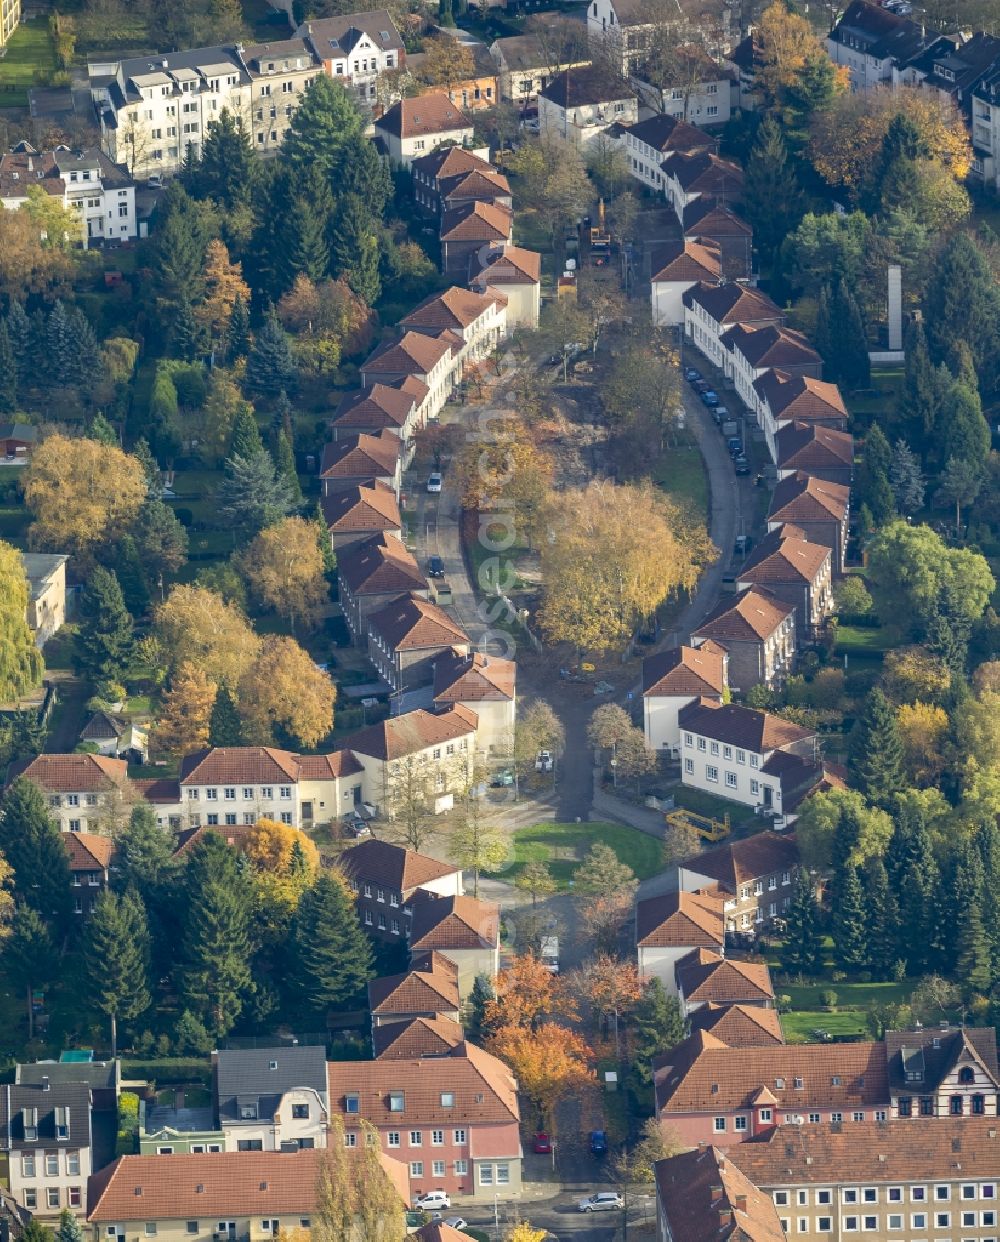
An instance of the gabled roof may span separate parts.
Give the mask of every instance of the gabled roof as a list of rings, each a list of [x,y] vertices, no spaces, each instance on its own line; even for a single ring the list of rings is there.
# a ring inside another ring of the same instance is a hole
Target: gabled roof
[[[372,839],[357,844],[344,851],[338,858],[338,865],[348,879],[360,883],[368,882],[394,890],[406,895],[421,885],[459,872],[460,868],[440,861],[403,846],[384,841]]]
[[[442,964],[442,955],[434,954],[438,960],[433,971],[412,970],[401,974],[372,980],[368,985],[369,1008],[373,1014],[382,1017],[396,1014],[447,1013],[458,1012],[461,1004],[457,980],[457,970],[449,962],[450,970]]]
[[[754,388],[767,405],[775,419],[809,421],[842,418],[846,424],[848,414],[838,387],[832,384],[807,376],[790,374],[779,367],[767,371],[754,382]]]
[[[847,432],[820,424],[797,420],[779,428],[775,438],[776,450],[776,466],[780,469],[811,470],[852,468],[854,458],[854,448],[853,437]]]
[[[767,535],[753,551],[749,559],[737,572],[737,582],[766,587],[770,584],[803,584],[812,583],[832,556],[831,549],[824,545],[809,542],[798,533],[790,534],[788,527],[782,527]]]
[[[918,1031],[887,1031],[885,1035],[890,1086],[895,1090],[909,1091],[915,1094],[926,1094],[937,1089],[946,1075],[962,1059],[973,1062],[996,1084],[1000,1085],[995,1027],[974,1028],[922,1029]],[[921,1078],[907,1078],[907,1071]]]
[[[91,1089],[87,1080],[66,1081],[52,1075],[46,1085],[41,1076],[35,1081],[0,1087],[0,1132],[5,1152],[24,1148],[35,1151],[42,1145],[55,1146],[57,1139],[57,1122],[56,1109],[68,1109],[69,1136],[67,1146],[89,1149],[92,1141],[92,1116]],[[30,1124],[30,1109],[35,1111],[36,1138],[27,1138],[25,1132],[26,1113]]]
[[[505,244],[492,247],[479,259],[485,264],[479,274],[475,276],[471,282],[481,288],[511,284],[536,284],[540,283],[541,265],[541,257],[539,253],[509,244]]]
[[[445,212],[441,219],[440,235],[441,241],[474,241],[491,242],[509,241],[512,233],[513,212],[509,208],[488,202],[476,201]]]
[[[679,714],[679,724],[689,731],[726,744],[731,744],[758,754],[762,754],[815,736],[815,730],[809,730],[770,713],[733,704],[717,707],[693,703],[682,708]]]
[[[739,351],[753,368],[821,365],[821,358],[803,333],[782,326],[766,325],[757,327],[747,323],[737,323],[720,338],[727,349]]]
[[[180,781],[181,785],[224,784],[276,784],[298,779],[299,766],[297,757],[291,752],[272,747],[250,746],[246,747],[218,747],[205,749],[185,756],[180,763]]]
[[[644,697],[663,697],[686,696],[702,697],[721,696],[726,687],[725,654],[713,646],[711,650],[682,645],[644,658],[642,672]]]
[[[453,286],[440,293],[430,295],[399,322],[402,327],[441,329],[449,328],[459,332],[468,327],[494,307],[496,303],[494,298],[473,291]]]
[[[727,325],[750,322],[782,321],[783,314],[780,308],[766,295],[743,284],[732,282],[722,285],[701,282],[683,293],[684,306],[700,305],[710,317],[718,323]]]
[[[540,96],[564,109],[608,102],[635,99],[635,93],[627,83],[600,64],[591,64],[570,67],[555,75],[541,91]]]
[[[330,780],[357,774],[363,771],[363,767],[349,750],[341,750],[319,755],[304,755],[299,757],[299,775],[301,780]]]
[[[683,229],[685,236],[703,235],[716,238],[727,236],[752,236],[752,226],[740,215],[724,204],[720,203],[713,197],[704,195],[685,206],[683,213]]]
[[[4,421],[0,423],[0,439],[6,440],[11,439],[22,441],[26,443],[33,443],[37,441],[39,432],[37,426],[19,422]]]
[[[699,150],[716,149],[716,140],[704,131],[676,117],[661,112],[632,125],[621,127],[621,132],[632,136],[640,142],[664,154],[675,151],[690,153]]]
[[[376,1059],[420,1059],[433,1056],[444,1055],[451,1049],[458,1046],[464,1039],[462,1027],[450,1017],[436,1016],[432,1018],[420,1017],[407,1021],[395,1022],[375,1027],[372,1033],[374,1055]]]
[[[719,279],[722,273],[721,250],[719,243],[709,238],[690,238],[665,243],[654,251],[651,257],[651,279],[652,283],[665,282],[693,281],[710,283]]]
[[[96,792],[107,790],[111,786],[123,786],[127,779],[127,762],[123,760],[98,755],[73,753],[69,754],[42,754],[26,762],[11,765],[9,779],[13,780],[16,776],[24,776],[45,790],[53,793]]]
[[[372,11],[358,12],[321,19],[312,19],[302,24],[295,32],[297,37],[310,39],[320,56],[327,57],[351,50],[356,43],[356,33],[363,30],[382,51],[403,49],[403,42],[389,12],[385,8]]]
[[[383,532],[338,555],[338,572],[340,580],[353,595],[368,594],[389,594],[411,590],[428,590],[428,585],[415,560],[397,536]]]
[[[654,1166],[657,1196],[671,1237],[680,1242],[776,1242],[784,1242],[785,1236],[771,1195],[762,1192],[728,1157],[728,1153],[713,1147],[700,1147],[658,1162]]]
[[[410,934],[411,950],[438,950],[446,953],[450,950],[473,949],[495,949],[499,942],[499,905],[467,896],[440,896],[421,889],[415,893],[411,903],[412,916]]]
[[[754,1004],[719,1004],[710,1002],[702,1005],[687,1017],[692,1033],[698,1030],[709,1033],[730,1047],[747,1047],[768,1046],[785,1043],[777,1010]]]
[[[799,864],[799,852],[794,834],[763,831],[738,840],[728,841],[687,859],[682,865],[690,871],[712,878],[734,895],[742,884],[793,868]],[[776,738],[766,737],[762,741],[774,742]]]
[[[715,888],[693,892],[675,891],[636,901],[636,943],[641,948],[674,947],[705,947],[714,949],[722,946],[724,942],[723,898]]]
[[[67,1062],[63,1061],[43,1061],[20,1063],[15,1066],[15,1082],[19,1085],[41,1085],[46,1078],[50,1084],[61,1083],[85,1084],[92,1090],[115,1090],[121,1081],[121,1061],[116,1059],[104,1061]]]
[[[442,704],[468,702],[511,701],[515,698],[516,666],[514,661],[477,652],[461,655],[456,649],[439,656],[434,665],[434,702]]]
[[[97,870],[105,870],[109,868],[114,848],[114,843],[111,838],[89,833],[70,832],[59,834],[69,858],[69,865],[71,872],[91,872]]]
[[[490,163],[466,148],[451,145],[438,148],[413,160],[410,170],[415,174],[420,173],[429,180],[441,180],[474,171],[489,172],[495,171]]]
[[[394,104],[375,124],[375,129],[400,138],[420,137],[468,130],[471,138],[472,122],[468,116],[455,106],[443,92],[431,91],[417,97],[403,99]]]
[[[767,517],[768,521],[782,520],[797,523],[813,521],[843,521],[848,511],[850,492],[849,486],[818,479],[800,471],[779,481],[773,493]]]
[[[376,480],[369,483],[356,484],[321,497],[320,504],[325,523],[332,534],[345,533],[386,531],[400,531],[402,525],[398,502],[394,489]]]
[[[694,636],[713,639],[720,643],[739,641],[747,642],[764,641],[771,637],[794,612],[794,606],[783,601],[762,588],[752,586],[733,596],[724,596],[697,629],[692,632]]]
[[[691,152],[673,151],[661,164],[661,169],[669,177],[675,180],[686,193],[697,193],[702,196],[720,194],[731,197],[741,195],[743,187],[743,172],[738,164],[720,157],[710,151],[699,151]]]
[[[344,425],[355,427],[367,427],[377,430],[394,427],[403,427],[423,398],[394,385],[375,383],[371,387],[347,394],[340,400],[331,420],[331,426]]]
[[[92,714],[80,733],[80,739],[85,740],[101,740],[120,739],[130,726],[130,721],[99,709]]]
[[[416,754],[434,745],[467,737],[475,732],[479,721],[474,712],[455,704],[448,711],[436,715],[420,709],[380,722],[347,739],[348,747],[357,753],[384,761],[391,761]]]
[[[939,39],[937,33],[910,19],[863,0],[853,0],[828,38],[861,51],[876,60],[891,59],[902,65]]]
[[[297,1088],[313,1089],[323,1098],[326,1090],[326,1054],[324,1045],[299,1045],[264,1048],[220,1050],[214,1054],[214,1079],[217,1111],[221,1123],[241,1121],[241,1106],[253,1102],[259,1120],[270,1120],[280,1105],[283,1094]]]
[[[400,459],[401,445],[399,437],[387,429],[383,429],[377,435],[361,434],[356,437],[329,442],[324,445],[319,477],[332,479],[343,478],[357,478],[372,479],[383,476],[394,477]]]
[[[499,197],[510,198],[511,192],[508,180],[504,175],[494,170],[485,171],[477,169],[438,180],[438,188],[442,199],[446,202],[452,199],[458,200],[462,199],[492,201]]]
[[[437,604],[410,593],[394,600],[377,612],[369,615],[368,624],[371,632],[382,640],[390,653],[437,648],[454,644],[468,644],[469,638],[462,628]]]
[[[675,967],[675,977],[687,1003],[762,1003],[774,1000],[774,991],[766,963],[751,963],[723,957],[710,949],[696,948],[679,960]]]
[[[378,346],[360,368],[362,375],[386,373],[397,374],[429,375],[438,363],[451,352],[451,346],[425,334],[408,331],[397,341],[387,341]]]
[[[412,1236],[422,1242],[467,1242],[468,1233],[456,1229],[442,1221],[428,1224],[418,1228]]]

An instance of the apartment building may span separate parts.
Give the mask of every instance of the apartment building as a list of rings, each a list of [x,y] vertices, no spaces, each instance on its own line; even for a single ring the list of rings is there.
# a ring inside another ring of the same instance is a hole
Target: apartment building
[[[882,85],[891,85],[898,66],[903,65],[937,40],[938,34],[917,21],[865,0],[852,0],[826,39],[826,50],[834,64],[845,67],[849,74],[852,91],[867,91]]]
[[[372,980],[368,985],[369,1008],[372,1016],[373,1042],[377,1056],[400,1036],[400,1026],[419,1020],[450,1023],[458,1034],[457,1039],[449,1026],[445,1028],[449,1047],[455,1047],[462,1039],[460,1020],[461,1001],[459,996],[457,967],[444,954],[432,953],[419,955],[417,964],[404,973]],[[385,1034],[386,1026],[393,1029]]]
[[[134,240],[138,234],[135,201],[135,186],[123,167],[117,165],[96,147],[74,152],[63,145],[49,151],[38,151],[25,141],[17,144],[11,151],[0,156],[0,205],[9,210],[20,208],[28,202],[28,189],[35,185],[80,215],[80,235],[69,240],[81,241],[84,247],[107,241],[117,242]]]
[[[358,914],[366,930],[383,938],[407,936],[409,928],[409,903],[419,888],[444,896],[462,895],[464,891],[462,870],[402,846],[379,840],[368,840],[352,847],[339,857],[338,863],[356,894]],[[387,916],[394,921],[387,923]]]
[[[44,754],[11,766],[9,780],[21,775],[38,786],[47,800],[49,813],[63,832],[93,832],[98,830],[121,804],[132,796],[124,760],[89,754]]]
[[[539,92],[558,74],[568,69],[589,63],[586,58],[566,60],[544,46],[542,41],[532,33],[496,39],[490,46],[490,52],[497,66],[499,95],[502,100],[523,105],[536,99]]]
[[[460,338],[462,344],[459,354],[460,360],[475,362],[489,356],[497,349],[508,334],[506,297],[499,294],[481,294],[472,290],[452,286],[440,293],[431,295],[400,320],[400,330],[437,337],[444,332],[451,332]]]
[[[738,164],[721,158],[711,151],[696,151],[691,153],[676,151],[667,156],[661,165],[664,192],[679,221],[683,223],[685,210],[693,203],[701,199],[711,199],[720,204],[731,206],[741,202],[743,194],[743,172]]]
[[[220,1050],[213,1053],[213,1089],[215,1112],[225,1137],[225,1150],[232,1152],[277,1152],[298,1149],[321,1148],[327,1146],[326,1052],[324,1046],[295,1046]]]
[[[722,336],[728,330],[738,324],[750,328],[777,327],[784,323],[784,313],[770,298],[754,289],[738,283],[723,284],[699,282],[683,294],[685,337],[720,370],[725,369],[728,351]]]
[[[377,435],[384,431],[392,432],[400,441],[405,455],[411,456],[413,434],[426,423],[429,387],[416,375],[407,374],[403,379],[392,381],[374,381],[367,387],[345,395],[338,404],[329,424],[330,433],[334,441],[356,437],[365,434]]]
[[[611,132],[625,152],[632,177],[646,187],[658,193],[663,191],[662,163],[669,154],[678,151],[689,153],[716,150],[716,140],[687,121],[672,114],[659,113],[634,124],[615,127]]]
[[[379,78],[382,74],[405,67],[406,55],[402,38],[388,11],[381,9],[306,21],[295,31],[296,39],[307,40],[328,75],[348,86],[366,108],[371,109],[377,102]]]
[[[707,1004],[726,1006],[737,1004],[766,1008],[773,1007],[775,997],[767,963],[745,961],[724,957],[714,951],[702,948],[693,950],[681,958],[675,965],[675,974],[677,993],[682,1012],[688,1016]]]
[[[723,1150],[702,1144],[695,1149],[656,1163],[654,1169],[657,1205],[657,1236],[658,1242],[776,1242],[784,1242],[786,1235],[772,1199],[743,1174]]]
[[[496,656],[475,652],[463,653],[460,647],[453,647],[435,660],[433,671],[433,701],[435,710],[440,711],[456,705],[475,712],[478,720],[477,747],[480,754],[495,757],[510,755],[513,749],[516,717],[516,662]]]
[[[68,856],[73,896],[74,914],[82,919],[90,913],[99,896],[109,885],[109,873],[114,845],[110,837],[81,832],[64,834],[63,839]]]
[[[466,201],[480,200],[511,207],[510,187],[506,177],[478,153],[458,146],[444,146],[413,160],[411,167],[415,200],[427,211],[439,215],[448,209],[463,205],[461,192],[455,199],[455,190],[464,185]],[[451,196],[453,201],[445,203],[446,196]]]
[[[583,149],[587,149],[615,123],[626,126],[635,124],[638,120],[638,99],[626,80],[610,72],[603,64],[593,64],[564,70],[551,79],[538,95],[538,119],[542,137],[556,137],[566,140]]]
[[[470,640],[462,628],[439,606],[415,594],[406,594],[368,617],[368,656],[380,678],[395,692],[411,691],[433,684],[436,662],[454,648],[463,656],[468,655]]]
[[[796,640],[795,607],[763,587],[752,586],[733,596],[724,596],[691,636],[691,643],[696,649],[708,640],[727,652],[727,675],[730,687],[745,693],[751,686],[761,684],[771,687],[781,684],[793,670],[797,649]]]
[[[723,335],[720,342],[724,350],[724,372],[733,381],[738,395],[759,423],[763,415],[754,383],[768,371],[777,368],[791,375],[820,379],[822,375],[822,359],[803,333],[783,326],[769,325],[758,327],[738,322]]]
[[[668,993],[676,993],[677,985],[675,970],[678,963],[693,950],[704,949],[722,955],[725,945],[724,898],[717,886],[709,882],[704,887],[691,891],[675,890],[653,894],[636,901],[635,928],[639,974],[642,979],[658,978]]]
[[[402,521],[398,498],[393,488],[375,480],[348,485],[321,497],[320,504],[323,520],[327,528],[332,550],[339,555],[346,552],[377,534],[400,539],[402,534]]]
[[[717,243],[721,251],[723,276],[730,281],[747,281],[753,277],[753,230],[750,224],[732,209],[710,197],[696,199],[684,208],[681,224],[685,239],[707,238]]]
[[[773,493],[767,517],[768,530],[773,531],[786,522],[798,527],[809,540],[829,547],[833,553],[832,568],[834,575],[841,576],[844,571],[849,519],[850,490],[848,486],[816,478],[801,471],[780,480]]]
[[[0,1177],[18,1203],[43,1223],[57,1220],[61,1210],[66,1209],[81,1217],[87,1208],[86,1188],[92,1167],[92,1108],[90,1087],[85,1083],[60,1081],[43,1074],[36,1082],[0,1086]]]
[[[719,243],[708,238],[684,239],[663,243],[651,254],[651,305],[652,319],[655,326],[681,326],[684,321],[683,294],[697,284],[702,283],[707,285],[722,283],[722,253]]]
[[[745,563],[737,572],[737,589],[741,591],[750,587],[765,588],[773,597],[793,606],[797,642],[801,643],[814,635],[833,611],[832,576],[832,551],[827,546],[810,542],[793,526],[787,524],[769,533],[753,551]]]
[[[373,1051],[376,1059],[411,1059],[447,1055],[450,1050],[458,1046],[464,1038],[462,1028],[457,1020],[444,1013],[433,1016],[423,1016],[378,1027],[373,1030],[372,1037]]]
[[[416,561],[397,536],[390,535],[375,535],[349,550],[338,562],[342,612],[354,643],[367,644],[367,618],[403,593],[414,592],[425,598],[429,595],[429,586]]]
[[[726,933],[752,934],[787,910],[799,866],[798,848],[793,834],[767,830],[736,841],[728,841],[685,860],[679,867],[679,886],[687,891],[716,886],[723,896],[723,914]],[[769,737],[768,741],[781,740]]]
[[[774,463],[779,480],[800,471],[825,481],[850,486],[853,477],[854,449],[853,437],[847,432],[818,424],[795,421],[781,426],[775,437]]]
[[[389,489],[398,498],[400,489],[403,448],[400,438],[386,427],[374,435],[361,433],[353,437],[340,437],[324,445],[319,474],[322,495],[326,496],[371,481]]]
[[[461,367],[457,356],[460,351],[456,342],[441,335],[432,337],[423,333],[405,329],[398,340],[388,340],[379,345],[359,367],[362,386],[366,388],[375,384],[394,385],[413,377],[427,388],[426,399],[421,403],[424,419],[433,419],[442,409],[450,394],[455,383],[461,379]]]
[[[471,148],[474,136],[472,120],[450,101],[446,93],[433,91],[417,97],[398,100],[375,124],[375,136],[380,140],[394,165],[409,169],[415,159],[439,147],[452,144]]]
[[[806,373],[794,373],[779,366],[766,371],[754,381],[754,399],[751,408],[755,409],[766,438],[772,461],[777,461],[777,437],[780,430],[794,422],[810,424],[846,432],[848,424],[848,414],[838,387]]]
[[[675,756],[680,751],[681,740],[678,716],[681,708],[692,702],[703,700],[722,703],[728,688],[727,664],[728,655],[724,648],[714,642],[706,642],[698,647],[682,645],[645,658],[643,662],[643,691],[644,729],[647,748],[658,752],[664,751]]]
[[[737,76],[734,70],[718,63],[699,45],[689,44],[677,49],[683,62],[680,71],[672,79],[656,86],[641,80],[637,84],[641,100],[665,115],[698,126],[715,126],[727,123],[732,115]]]
[[[500,923],[500,907],[495,903],[457,894],[441,895],[420,887],[414,894],[409,904],[411,915],[409,933],[410,953],[419,955],[434,952],[442,954],[455,964],[460,998],[467,1002],[478,977],[496,978],[499,967]]]
[[[485,201],[478,200],[446,212],[442,217],[440,226],[441,262],[442,271],[465,279],[475,268],[476,256],[485,249],[507,246],[511,241],[513,234],[513,212],[508,208]]]
[[[531,329],[537,328],[540,314],[541,254],[513,245],[501,243],[482,247],[470,263],[470,287],[481,293],[498,294],[506,298],[508,330],[522,324]]]

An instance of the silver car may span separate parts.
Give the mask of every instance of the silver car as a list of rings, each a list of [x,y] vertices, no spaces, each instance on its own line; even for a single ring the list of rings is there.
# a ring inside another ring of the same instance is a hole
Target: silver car
[[[582,1212],[590,1212],[608,1210],[621,1210],[623,1206],[623,1198],[618,1192],[603,1192],[592,1195],[578,1202],[578,1210]]]

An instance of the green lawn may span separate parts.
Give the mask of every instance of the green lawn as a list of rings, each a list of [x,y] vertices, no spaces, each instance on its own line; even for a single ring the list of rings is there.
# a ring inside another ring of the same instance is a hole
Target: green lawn
[[[707,520],[708,512],[708,483],[701,454],[696,445],[690,444],[667,448],[661,456],[652,473],[653,479],[673,500],[688,507],[698,517]]]
[[[846,402],[848,409],[852,416],[866,421],[877,416],[883,416],[887,408],[894,408],[898,392],[903,380],[903,367],[872,368],[870,389],[847,395]]]
[[[882,627],[860,627],[842,624],[837,630],[836,650],[837,654],[858,652],[883,653],[898,644]]]
[[[640,880],[660,872],[664,867],[663,842],[630,827],[606,822],[566,823],[547,822],[517,830],[514,835],[513,859],[498,873],[503,880],[512,881],[528,861],[546,862],[561,891],[569,889],[576,871],[592,845],[600,841],[610,846],[620,860],[629,866]]]
[[[824,1030],[833,1036],[847,1036],[867,1034],[866,1016],[864,1011],[858,1010],[839,1011],[835,1013],[817,1010],[818,1011],[798,1011],[781,1015],[781,1024],[787,1043],[799,1043],[816,1042],[813,1031]]]
[[[38,18],[22,22],[9,41],[5,57],[0,62],[0,108],[27,107],[27,91],[29,87],[44,84],[48,76],[56,67],[54,49],[46,18]]]
[[[873,1004],[897,1003],[907,1001],[913,987],[912,981],[874,983],[826,982],[804,985],[779,984],[775,987],[779,995],[788,995],[791,999],[791,1010],[781,1015],[782,1027],[788,1042],[811,1042],[813,1030],[822,1029],[834,1036],[867,1034],[867,1012]],[[835,1012],[821,1007],[820,993],[831,989],[837,996]]]
[[[729,815],[731,827],[737,829],[746,823],[755,822],[758,830],[761,826],[761,821],[755,816],[752,808],[721,798],[706,792],[678,785],[671,787],[670,792],[677,806],[696,813],[722,821],[727,813]],[[711,848],[712,843],[706,843],[706,848]]]

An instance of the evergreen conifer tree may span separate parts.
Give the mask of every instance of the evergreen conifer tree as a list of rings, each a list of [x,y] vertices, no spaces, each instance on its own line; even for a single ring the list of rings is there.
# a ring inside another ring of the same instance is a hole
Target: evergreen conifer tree
[[[21,303],[14,301],[11,305],[6,318],[6,326],[17,369],[18,382],[23,385],[27,383],[32,367],[32,330],[30,320]]]
[[[226,334],[226,361],[231,366],[236,363],[239,359],[247,356],[250,346],[250,328],[249,313],[241,294],[237,293],[233,306]]]
[[[313,1013],[324,1016],[332,1008],[351,1008],[363,1002],[366,984],[373,976],[373,959],[371,946],[358,921],[352,898],[344,882],[327,870],[319,874],[312,887],[303,894],[296,915],[293,939],[294,973],[307,1008]]]
[[[798,872],[790,906],[787,911],[785,937],[780,952],[781,967],[790,974],[816,975],[822,967],[822,955],[820,913],[815,896],[814,886],[805,868],[801,867]]]
[[[1000,889],[1000,829],[994,819],[988,819],[980,826],[976,835],[976,842],[983,863],[984,891],[986,898],[982,910],[985,930],[989,940],[994,984],[1000,976],[1000,903],[995,898]]]
[[[51,372],[59,383],[71,383],[70,375],[75,351],[71,335],[71,327],[66,308],[61,299],[57,299],[53,304],[48,317],[46,333],[47,339],[48,360],[51,368]]]
[[[228,211],[249,206],[252,194],[259,177],[260,161],[252,142],[248,127],[240,125],[228,108],[224,108],[217,119],[209,122],[195,180],[199,197],[209,198],[220,204]]]
[[[323,514],[321,505],[318,501],[314,511],[314,519],[317,529],[317,541],[323,561],[323,572],[329,579],[336,571],[336,556],[333,550],[329,528]]]
[[[374,219],[383,219],[387,205],[393,194],[393,185],[388,160],[378,152],[376,145],[363,136],[359,136],[347,145],[332,170],[330,183],[338,197],[342,194],[354,195],[367,205]]]
[[[291,391],[295,388],[296,370],[288,339],[272,308],[268,313],[251,349],[247,364],[247,383],[250,388],[260,392],[276,394],[282,390]]]
[[[125,605],[121,587],[114,572],[98,564],[91,574],[80,605],[80,626],[76,643],[77,666],[92,684],[121,678],[131,657],[133,644],[133,628],[132,619]]]
[[[964,678],[967,670],[969,644],[972,630],[972,623],[955,587],[946,583],[939,594],[932,614],[927,622],[926,643],[928,650],[941,659],[956,678]]]
[[[237,747],[243,745],[242,725],[235,701],[227,685],[224,683],[219,686],[210,716],[209,729],[209,744],[214,747]]]
[[[895,444],[889,471],[889,481],[893,491],[897,510],[905,516],[912,516],[923,506],[925,487],[919,460],[903,439],[898,439]]]
[[[172,319],[170,339],[172,352],[175,357],[185,361],[192,362],[203,356],[207,350],[207,338],[203,327],[195,315],[191,301],[185,298],[178,303]]]
[[[334,200],[329,183],[321,169],[313,166],[308,172],[302,185],[291,190],[283,248],[284,268],[282,283],[285,288],[290,288],[299,274],[304,275],[314,282],[320,281],[327,275],[330,259],[328,236],[334,212]]]
[[[790,161],[782,129],[774,118],[768,117],[760,126],[744,170],[744,207],[747,218],[753,226],[755,240],[761,253],[773,265],[777,251],[783,241],[798,225],[804,212],[804,200],[795,170]]]
[[[330,252],[330,273],[346,280],[352,290],[370,306],[377,301],[380,291],[379,263],[380,245],[375,223],[365,203],[356,195],[344,195],[339,202],[332,228]]]
[[[125,534],[118,542],[115,560],[115,575],[119,583],[126,609],[133,617],[141,617],[148,611],[150,604],[150,593],[145,570],[135,540],[131,534]]]
[[[668,995],[660,979],[654,976],[646,985],[634,1011],[633,1022],[633,1069],[637,1080],[645,1086],[651,1085],[653,1077],[652,1062],[655,1056],[679,1043],[685,1037],[684,1019],[676,995]]]
[[[276,450],[274,457],[276,470],[279,476],[287,482],[290,496],[294,504],[301,504],[302,494],[291,444],[286,432],[282,430],[278,435]]]
[[[294,115],[284,142],[284,157],[288,167],[296,176],[305,176],[313,166],[323,172],[335,193],[338,188],[331,176],[334,169],[342,163],[343,152],[363,133],[365,123],[355,100],[341,83],[321,73],[315,77]]]
[[[17,408],[18,369],[16,359],[5,319],[0,321],[0,413],[13,413]]]
[[[935,260],[935,278],[928,286],[924,304],[927,338],[931,359],[937,363],[950,361],[957,342],[968,344],[983,391],[991,391],[996,382],[1000,365],[1000,294],[986,255],[969,232],[957,229],[945,243]]]
[[[88,985],[87,994],[92,1004],[110,1020],[112,1059],[117,1055],[118,1018],[129,1020],[139,1017],[149,1007],[151,1000],[148,977],[148,930],[141,901],[136,894],[122,898],[106,890],[97,899],[85,926],[83,949],[83,963]],[[133,903],[131,911],[124,908],[127,902]]]
[[[99,410],[91,419],[86,433],[88,438],[108,446],[115,447],[119,445],[119,437],[113,426]]]
[[[265,455],[265,450],[256,418],[251,406],[243,404],[237,412],[234,420],[230,448],[230,456],[248,460]]]
[[[266,451],[249,459],[238,456],[230,457],[225,464],[226,474],[218,490],[219,509],[226,521],[236,530],[250,538],[289,514],[295,507],[287,481],[277,473],[272,459]]]
[[[15,890],[24,902],[57,927],[62,926],[67,914],[71,889],[68,858],[59,828],[50,817],[44,796],[38,786],[23,777],[17,777],[7,789],[3,797],[0,819],[0,851],[14,871]]]
[[[903,384],[898,397],[897,408],[907,440],[924,452],[932,439],[938,419],[941,395],[935,370],[930,358],[923,323],[918,320],[908,326],[905,338],[905,359]]]
[[[939,409],[939,416],[932,451],[942,464],[953,458],[985,470],[991,446],[990,428],[982,412],[982,402],[977,388],[960,375],[951,385],[945,401]]]
[[[172,840],[157,824],[154,810],[149,804],[141,803],[132,809],[128,825],[119,833],[116,842],[116,863],[115,886],[122,894],[133,888],[148,908],[153,892],[173,867]]]
[[[895,498],[888,475],[892,462],[892,452],[888,442],[877,422],[874,421],[865,439],[861,465],[857,475],[857,494],[860,501],[868,507],[876,526],[882,526],[895,515]]]
[[[984,899],[986,895],[983,862],[975,843],[967,841],[957,853],[954,866],[953,888],[955,941],[955,972],[957,981],[966,993],[984,993],[989,989],[992,979],[991,942],[983,918]]]
[[[864,882],[864,898],[866,913],[867,964],[874,978],[881,981],[890,981],[896,962],[903,956],[898,952],[899,934],[899,916],[895,895],[890,888],[885,863],[879,858],[873,858],[866,864]]]
[[[838,381],[851,390],[867,387],[870,383],[870,364],[865,329],[858,302],[842,278],[835,286],[830,310],[835,340]]]
[[[867,966],[869,958],[869,950],[866,906],[858,869],[848,863],[835,877],[832,922],[832,934],[835,958],[839,967],[846,971],[856,971]]]
[[[85,1237],[83,1229],[76,1217],[69,1209],[64,1208],[60,1213],[59,1224],[55,1232],[55,1242],[85,1242]]]
[[[849,766],[853,785],[878,806],[887,806],[893,794],[905,787],[903,748],[899,735],[894,711],[880,688],[876,687],[867,694],[862,712],[855,725],[849,744]]]
[[[275,402],[271,423],[269,437],[269,443],[273,453],[277,453],[278,438],[279,434],[284,431],[293,450],[294,450],[294,415],[293,407],[285,391],[281,389]]]
[[[4,965],[6,977],[27,1003],[29,1039],[33,1033],[33,1013],[32,994],[35,989],[43,987],[53,980],[58,969],[58,958],[53,937],[46,922],[33,905],[19,904],[15,909],[9,934],[4,947]]]

